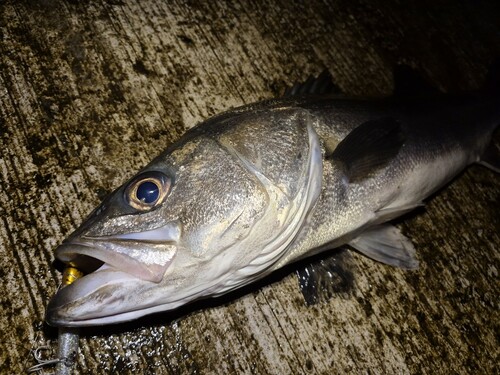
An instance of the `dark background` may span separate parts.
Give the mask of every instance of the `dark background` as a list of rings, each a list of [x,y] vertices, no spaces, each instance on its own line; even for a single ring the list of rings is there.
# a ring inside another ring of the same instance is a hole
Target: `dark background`
[[[19,373],[35,363],[30,350],[46,344],[55,349],[55,331],[43,326],[44,308],[56,290],[61,276],[52,266],[53,250],[104,196],[199,121],[231,107],[278,95],[289,85],[328,68],[338,86],[348,95],[379,96],[391,94],[393,67],[403,63],[411,66],[442,91],[454,92],[479,88],[492,61],[500,56],[500,14],[498,1],[291,1],[270,2],[122,1],[0,1],[0,333],[0,373]],[[78,374],[202,374],[215,373],[279,374],[302,373],[493,374],[498,371],[499,337],[499,176],[474,165],[417,213],[400,224],[417,248],[421,269],[409,273],[394,269],[355,255],[353,269],[355,288],[319,305],[306,308],[294,274],[265,286],[252,287],[230,301],[205,302],[173,314],[164,314],[127,325],[84,330],[76,370]]]

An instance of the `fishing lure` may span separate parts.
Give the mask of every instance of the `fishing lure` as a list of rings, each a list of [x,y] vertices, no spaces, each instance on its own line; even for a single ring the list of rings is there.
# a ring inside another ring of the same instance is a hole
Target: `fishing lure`
[[[28,374],[40,372],[46,367],[55,365],[55,375],[70,375],[75,364],[78,351],[79,341],[79,328],[61,326],[58,330],[58,344],[57,355],[55,359],[44,359],[42,352],[51,348],[48,345],[42,346],[34,350],[34,356],[37,364],[27,369]],[[64,270],[60,289],[72,284],[74,281],[83,276],[82,272],[76,268],[69,266]]]

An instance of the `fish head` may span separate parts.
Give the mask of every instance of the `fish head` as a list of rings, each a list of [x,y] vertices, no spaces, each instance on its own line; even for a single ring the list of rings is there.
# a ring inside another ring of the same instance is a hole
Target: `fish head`
[[[154,160],[131,179],[112,193],[90,215],[83,224],[56,249],[56,258],[70,266],[81,269],[86,275],[67,286],[60,288],[49,304],[46,319],[50,325],[79,326],[100,325],[131,320],[151,313],[173,309],[196,299],[221,295],[266,275],[281,258],[303,225],[321,190],[321,149],[309,115],[300,110],[285,110],[277,112],[242,115],[208,123],[205,127],[196,128]]]

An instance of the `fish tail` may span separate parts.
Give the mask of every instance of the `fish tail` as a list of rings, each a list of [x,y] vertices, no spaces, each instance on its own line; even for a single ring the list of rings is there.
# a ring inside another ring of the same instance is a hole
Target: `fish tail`
[[[500,58],[496,58],[490,66],[484,84],[484,91],[491,95],[492,94],[500,97]]]
[[[491,140],[481,157],[478,163],[500,174],[500,131],[498,130],[500,123],[500,111],[496,110],[497,117],[493,123],[493,128],[491,131]],[[496,107],[500,110],[500,58],[496,58],[491,65],[488,71],[483,87],[483,97],[492,97]]]
[[[494,136],[490,143],[481,157],[478,163],[496,172],[496,173],[500,173],[500,142],[499,131],[496,131],[496,137]]]

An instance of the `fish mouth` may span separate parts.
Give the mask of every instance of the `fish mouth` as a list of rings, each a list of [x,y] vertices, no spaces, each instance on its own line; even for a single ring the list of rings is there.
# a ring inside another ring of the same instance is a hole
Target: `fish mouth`
[[[181,232],[180,224],[176,222],[170,222],[163,226],[150,230],[103,236],[84,235],[64,242],[56,249],[56,258],[66,264],[79,269],[88,275],[104,266],[124,272],[143,280],[159,283],[162,279],[166,269],[171,262],[176,252]]]
[[[117,323],[124,320],[117,317],[126,313],[132,315],[131,320],[136,315],[141,316],[142,305],[127,303],[127,294],[132,295],[141,285],[153,283],[141,280],[129,274],[109,268],[104,265],[96,271],[82,277],[70,285],[60,288],[56,294],[50,301],[47,307],[45,319],[50,326],[78,326],[97,325],[111,323]]]
[[[159,244],[152,242],[142,242],[123,240],[109,242],[83,242],[63,243],[56,250],[56,258],[69,266],[75,267],[87,275],[98,271],[102,271],[109,268],[121,271],[139,279],[156,283],[161,281],[166,270],[173,258],[176,252],[176,246],[172,244]],[[143,254],[138,248],[147,246]]]
[[[71,326],[83,325],[90,318],[98,324],[102,320],[113,322],[113,317],[130,311],[131,319],[146,307],[134,302],[127,302],[131,297],[160,283],[177,252],[177,245],[180,232],[178,225],[169,225],[150,231],[99,237],[82,236],[63,243],[56,250],[56,258],[69,266],[77,268],[83,272],[83,276],[70,285],[60,288],[47,306],[46,321],[51,325],[58,326],[62,325]]]

